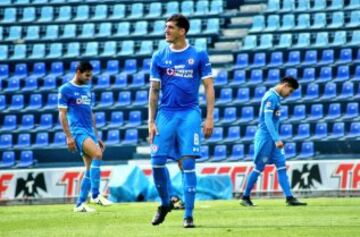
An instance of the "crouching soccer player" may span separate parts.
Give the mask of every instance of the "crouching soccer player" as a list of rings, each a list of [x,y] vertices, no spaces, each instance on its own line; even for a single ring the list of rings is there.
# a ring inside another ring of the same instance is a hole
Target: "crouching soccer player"
[[[99,193],[100,179],[100,168],[102,159],[102,155],[105,148],[104,142],[97,138],[97,131],[94,116],[91,109],[91,89],[88,83],[92,76],[93,66],[88,62],[80,62],[76,69],[76,73],[73,79],[60,87],[58,97],[59,118],[65,134],[68,148],[72,152],[78,150],[83,159],[86,169],[81,184],[80,194],[73,212],[91,212],[96,211],[85,204],[91,188],[91,202],[101,205],[111,205],[112,203],[105,198]]]
[[[306,205],[306,203],[301,202],[294,197],[293,197],[287,175],[286,170],[284,147],[284,143],[280,140],[278,132],[279,128],[280,112],[280,103],[281,97],[285,98],[292,94],[294,90],[298,89],[299,85],[295,78],[289,77],[285,77],[281,79],[280,83],[266,93],[262,99],[259,116],[259,125],[254,140],[254,160],[255,166],[248,178],[246,187],[243,195],[241,204],[244,206],[254,206],[250,198],[250,193],[257,180],[258,177],[264,169],[266,164],[275,164],[277,170],[279,183],[286,197],[286,203],[291,206]]]

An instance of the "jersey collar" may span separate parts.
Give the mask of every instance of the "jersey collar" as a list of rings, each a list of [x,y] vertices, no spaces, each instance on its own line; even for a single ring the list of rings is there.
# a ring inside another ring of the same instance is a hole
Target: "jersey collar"
[[[170,51],[175,52],[182,52],[188,49],[190,45],[188,44],[182,49],[177,49],[179,50],[175,49],[172,49],[170,44],[169,47]]]
[[[76,87],[83,88],[89,86],[87,85],[78,85],[74,82],[75,78],[75,76],[70,82],[69,80],[70,84],[71,84]]]
[[[282,98],[279,93],[274,89],[276,88],[271,88],[270,90],[276,95],[280,98]]]

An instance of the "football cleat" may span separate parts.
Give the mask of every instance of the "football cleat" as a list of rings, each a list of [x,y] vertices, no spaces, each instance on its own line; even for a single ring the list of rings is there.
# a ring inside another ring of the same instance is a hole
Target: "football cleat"
[[[178,196],[174,196],[171,198],[171,202],[173,205],[173,209],[176,210],[181,210],[185,209],[184,203]]]
[[[152,220],[152,225],[158,225],[162,223],[165,219],[166,215],[171,211],[172,207],[172,205],[168,206],[169,207],[165,206],[159,206],[157,211],[155,215]]]
[[[96,210],[89,207],[84,203],[83,203],[78,206],[74,207],[74,212],[95,212]]]
[[[239,203],[243,206],[249,207],[253,207],[256,205],[251,201],[250,197],[243,197],[241,203]]]
[[[114,203],[110,201],[103,196],[102,195],[98,195],[95,199],[91,198],[90,202],[96,204],[103,206],[109,206],[113,204]]]
[[[184,219],[183,226],[185,228],[195,228],[194,222],[192,217],[188,217]]]
[[[303,202],[302,202],[297,199],[294,197],[288,197],[286,200],[287,205],[290,206],[304,206],[308,204]]]

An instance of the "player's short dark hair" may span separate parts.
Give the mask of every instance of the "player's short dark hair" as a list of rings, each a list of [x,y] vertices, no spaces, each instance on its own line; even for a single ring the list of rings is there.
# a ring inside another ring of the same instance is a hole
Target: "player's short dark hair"
[[[283,77],[280,81],[280,84],[282,84],[286,83],[291,87],[296,90],[297,89],[299,88],[299,84],[297,80],[293,77],[289,76],[287,76]]]
[[[187,33],[190,27],[190,24],[188,18],[181,14],[175,14],[171,16],[167,19],[166,23],[167,22],[172,21],[176,22],[176,25],[177,27],[185,29],[185,33]]]
[[[92,64],[86,61],[83,61],[79,62],[79,63],[76,68],[76,71],[81,71],[79,72],[83,73],[87,71],[91,71],[93,70],[93,66],[91,65]]]

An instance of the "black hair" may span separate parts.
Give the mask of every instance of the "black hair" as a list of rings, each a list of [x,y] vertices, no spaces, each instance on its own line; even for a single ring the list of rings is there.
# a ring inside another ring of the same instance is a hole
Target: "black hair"
[[[280,84],[282,84],[286,83],[291,87],[296,90],[297,89],[299,88],[299,84],[297,80],[294,78],[290,76],[285,76],[287,77],[283,77],[280,81]]]
[[[79,72],[83,73],[87,71],[91,71],[93,70],[93,66],[91,65],[92,64],[86,61],[83,61],[79,62],[79,63],[76,68],[76,71],[81,71]]]
[[[185,33],[187,33],[190,27],[190,25],[189,21],[184,15],[180,14],[175,14],[171,16],[167,19],[166,23],[167,22],[172,21],[176,22],[176,25],[177,27],[185,29]]]

